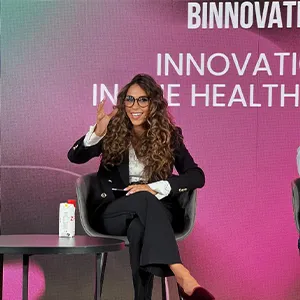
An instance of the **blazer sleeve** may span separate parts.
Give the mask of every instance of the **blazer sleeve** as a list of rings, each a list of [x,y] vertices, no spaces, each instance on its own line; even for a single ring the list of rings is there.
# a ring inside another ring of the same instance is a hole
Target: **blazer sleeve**
[[[167,180],[171,187],[171,195],[174,195],[190,190],[203,187],[205,183],[205,176],[203,170],[197,165],[186,147],[182,141],[176,148],[174,153],[175,155],[175,167],[179,175],[171,175]],[[181,134],[181,130],[182,129],[178,128],[179,133]]]
[[[102,141],[100,141],[96,144],[95,145],[86,147],[83,142],[85,137],[86,136],[82,136],[79,140],[75,142],[71,149],[68,152],[68,158],[72,163],[81,164],[82,164],[90,160],[91,158],[99,156],[102,152]]]

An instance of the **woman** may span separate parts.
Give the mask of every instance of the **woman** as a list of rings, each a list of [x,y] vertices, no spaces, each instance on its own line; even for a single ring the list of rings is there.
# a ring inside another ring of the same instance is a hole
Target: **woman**
[[[181,130],[175,126],[167,110],[167,102],[163,97],[163,91],[150,75],[138,74],[119,93],[116,106],[110,114],[106,114],[104,110],[105,99],[98,105],[96,125],[91,127],[88,133],[76,142],[69,152],[68,157],[71,162],[78,163],[84,163],[94,157],[102,155],[96,182],[93,183],[88,200],[88,206],[90,221],[93,227],[101,233],[113,235],[126,235],[130,241],[129,249],[135,296],[135,300],[151,299],[153,280],[153,275],[162,276],[169,276],[174,275],[181,288],[181,293],[184,299],[195,300],[207,300],[215,299],[208,291],[201,287],[186,268],[182,265],[173,229],[179,229],[183,219],[182,210],[177,199],[181,192],[203,187],[205,180],[203,171],[196,164],[184,145]],[[174,165],[179,175],[171,175]]]

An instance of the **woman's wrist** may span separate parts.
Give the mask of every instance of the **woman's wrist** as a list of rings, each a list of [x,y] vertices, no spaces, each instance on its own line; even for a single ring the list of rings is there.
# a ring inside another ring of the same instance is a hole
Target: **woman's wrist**
[[[97,136],[102,137],[106,134],[107,130],[107,129],[102,130],[98,130],[97,128],[97,124],[94,130],[94,132]]]

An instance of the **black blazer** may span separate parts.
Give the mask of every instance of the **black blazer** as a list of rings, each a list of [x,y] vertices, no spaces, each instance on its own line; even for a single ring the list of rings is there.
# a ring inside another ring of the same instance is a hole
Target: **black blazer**
[[[112,188],[126,188],[129,184],[129,157],[127,152],[121,164],[117,166],[105,168],[102,162],[100,164],[97,176],[91,186],[88,197],[88,212],[90,216],[97,210],[97,214],[101,210],[115,198]],[[174,163],[176,169],[179,175],[170,174],[170,176],[166,179],[169,183],[171,187],[171,192],[169,196],[175,201],[181,193],[203,187],[205,183],[205,177],[203,172],[194,161],[183,142],[178,145],[174,151],[175,162]],[[79,164],[85,163],[94,157],[98,157],[102,152],[102,143],[101,141],[95,145],[87,147],[84,146],[83,141],[85,136],[83,136],[75,143],[68,153],[68,158],[71,162]],[[181,134],[181,128],[177,129]]]

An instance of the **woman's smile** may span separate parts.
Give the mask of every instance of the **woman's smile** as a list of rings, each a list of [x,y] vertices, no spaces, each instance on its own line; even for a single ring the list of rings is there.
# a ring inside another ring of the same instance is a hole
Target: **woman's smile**
[[[133,119],[138,120],[143,114],[143,112],[133,112],[129,113],[131,114]]]

